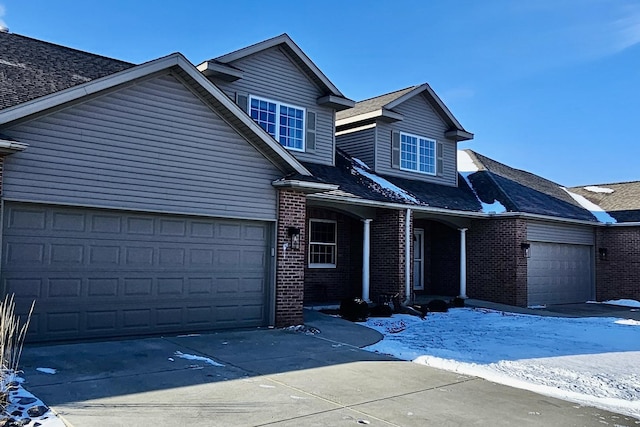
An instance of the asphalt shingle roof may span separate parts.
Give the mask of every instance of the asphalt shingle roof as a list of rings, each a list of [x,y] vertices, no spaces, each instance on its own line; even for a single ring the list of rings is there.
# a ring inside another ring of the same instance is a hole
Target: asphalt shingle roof
[[[618,222],[640,222],[640,181],[629,182],[602,184],[580,187],[575,187],[568,189],[572,192],[581,195],[602,208],[610,214]],[[604,192],[601,190],[614,190],[611,192]]]
[[[454,187],[413,180],[377,175],[376,176],[393,184],[408,193],[408,197],[398,193],[387,186],[381,185],[366,175],[375,175],[371,170],[367,170],[360,164],[343,151],[338,149],[336,153],[336,166],[331,166],[305,162],[304,166],[314,175],[314,179],[322,182],[339,185],[339,189],[327,193],[332,195],[384,202],[399,203],[434,207],[438,208],[476,212],[480,211],[480,204],[475,196],[464,180],[460,178],[458,187]],[[364,169],[366,174],[360,173]],[[411,201],[412,197],[416,201]]]
[[[0,32],[0,110],[13,106],[99,78],[130,68],[133,64],[34,39],[16,34],[5,32]]]
[[[375,111],[396,100],[412,90],[416,89],[419,86],[412,86],[407,88],[357,102],[354,107],[346,110],[340,111],[336,113],[336,119],[339,120]]]
[[[470,174],[468,177],[480,199],[486,203],[492,203],[496,200],[503,204],[508,212],[520,212],[587,221],[596,221],[595,217],[588,211],[579,205],[559,184],[528,172],[510,167],[470,150],[464,150],[472,159],[480,171]]]

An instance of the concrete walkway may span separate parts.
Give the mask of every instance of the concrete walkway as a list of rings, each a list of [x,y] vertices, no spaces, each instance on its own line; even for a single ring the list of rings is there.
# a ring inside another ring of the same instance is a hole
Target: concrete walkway
[[[26,388],[51,406],[71,426],[165,426],[184,425],[207,426],[350,426],[367,424],[374,426],[513,426],[561,425],[566,426],[600,426],[604,425],[635,426],[637,420],[473,378],[402,361],[361,350],[358,346],[371,344],[380,338],[378,333],[367,328],[315,312],[308,312],[306,325],[321,330],[315,335],[270,329],[220,332],[206,335],[156,338],[49,346],[30,346],[25,348],[22,359]],[[175,351],[188,355],[205,356],[225,365],[221,368],[202,361],[179,358]],[[36,371],[37,367],[56,368],[58,373],[51,375]]]

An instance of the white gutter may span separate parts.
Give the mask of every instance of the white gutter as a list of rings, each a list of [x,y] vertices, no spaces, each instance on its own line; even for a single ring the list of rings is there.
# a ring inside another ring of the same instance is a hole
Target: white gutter
[[[405,305],[408,305],[411,301],[411,266],[412,260],[410,259],[411,255],[411,209],[407,208],[405,216],[405,301]]]
[[[13,152],[22,151],[26,149],[29,145],[28,144],[15,141],[12,141],[0,139],[0,151],[6,151]]]
[[[340,186],[333,184],[320,183],[303,181],[299,180],[280,179],[272,182],[273,187],[283,188],[287,188],[298,189],[307,191],[309,190],[322,192],[323,191],[330,191],[337,190]]]

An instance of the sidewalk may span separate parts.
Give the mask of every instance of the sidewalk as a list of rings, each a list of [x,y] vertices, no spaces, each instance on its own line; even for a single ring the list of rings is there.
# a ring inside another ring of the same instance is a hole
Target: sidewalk
[[[212,426],[352,426],[360,424],[383,426],[464,426],[468,425],[505,426],[561,425],[566,426],[636,425],[633,419],[473,378],[398,360],[359,349],[359,345],[368,345],[379,338],[367,328],[333,317],[307,311],[307,325],[321,330],[315,335],[272,329],[228,331],[204,335],[141,339],[25,348],[21,362],[26,381],[25,387],[57,411],[70,426],[172,426],[177,424]],[[205,361],[180,358],[176,351],[182,352],[184,356],[203,356],[225,366],[215,366]],[[55,368],[59,373],[50,375],[36,371],[37,366]]]

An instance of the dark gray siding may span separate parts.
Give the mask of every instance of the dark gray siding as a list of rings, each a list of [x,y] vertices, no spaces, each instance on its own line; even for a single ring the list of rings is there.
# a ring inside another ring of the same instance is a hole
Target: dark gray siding
[[[7,129],[2,133],[30,145],[26,151],[6,158],[4,178],[4,197],[11,200],[28,201],[242,218],[273,220],[276,215],[276,191],[271,185],[272,180],[281,176],[280,172],[233,129],[195,96],[180,81],[169,75],[151,79],[89,101]]]
[[[446,125],[429,104],[423,96],[415,96],[398,106],[393,110],[403,115],[404,120],[393,123],[379,123],[377,127],[377,145],[376,172],[384,174],[454,186],[457,185],[456,156],[456,142],[445,138],[444,134],[448,129]],[[443,144],[443,176],[435,176],[391,168],[391,139],[392,131],[398,131],[410,133],[429,138]]]
[[[235,100],[236,93],[254,95],[304,108],[317,113],[316,144],[316,149],[311,152],[290,151],[299,160],[323,164],[332,165],[334,161],[334,121],[335,113],[333,109],[318,106],[316,100],[324,94],[308,79],[300,69],[295,66],[284,52],[278,47],[274,47],[251,56],[243,58],[230,64],[244,71],[244,77],[234,82],[215,81],[215,82],[230,98]]]
[[[370,168],[375,168],[374,161],[374,152],[375,128],[372,128],[336,136],[336,146],[346,151],[351,156],[359,159],[366,163]]]
[[[527,239],[533,241],[576,244],[581,245],[594,245],[594,229],[590,226],[585,226],[562,224],[558,224],[528,221],[527,226]]]

